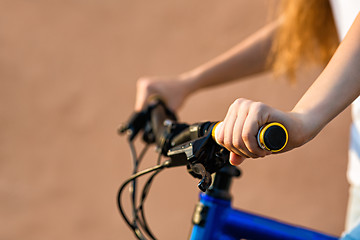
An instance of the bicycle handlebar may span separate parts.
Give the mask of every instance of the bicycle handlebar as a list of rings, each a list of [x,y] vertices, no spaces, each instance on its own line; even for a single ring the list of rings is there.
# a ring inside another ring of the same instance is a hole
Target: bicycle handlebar
[[[169,157],[171,160],[167,167],[183,166],[187,165],[189,173],[201,180],[198,186],[202,191],[206,191],[212,181],[211,174],[222,168],[228,161],[229,155],[229,151],[222,146],[218,145],[214,139],[216,128],[219,122],[203,122],[190,125],[178,122],[176,117],[161,100],[156,100],[142,111],[133,115],[128,123],[120,129],[120,133],[128,132],[130,141],[133,140],[140,130],[143,130],[143,141],[149,144],[154,142],[160,150],[162,155]],[[275,122],[267,124],[260,128],[257,137],[258,143],[261,148],[274,152],[279,152],[286,146],[288,139],[288,134],[286,129],[282,124]]]
[[[229,161],[229,156],[230,152],[224,147],[216,143],[215,138],[215,132],[219,122],[202,122],[189,125],[189,124],[178,122],[175,114],[167,108],[166,104],[158,99],[157,98],[142,111],[134,113],[128,122],[118,129],[119,134],[127,133],[134,166],[133,171],[133,175],[121,185],[118,194],[118,204],[119,210],[126,223],[132,230],[137,238],[141,240],[145,239],[144,232],[152,239],[156,239],[150,229],[145,218],[143,206],[153,179],[164,168],[180,166],[187,166],[188,172],[194,177],[201,179],[198,185],[199,189],[204,192],[213,184],[207,193],[217,196],[225,197],[227,200],[230,196],[228,191],[232,177],[240,175],[240,171],[234,167],[230,167]],[[276,152],[282,150],[287,143],[288,135],[285,127],[278,123],[270,123],[260,129],[257,138],[260,147]],[[157,165],[151,168],[142,171],[138,171],[139,164],[144,155],[149,144],[155,144],[161,155],[168,157],[169,159],[161,163],[159,157]],[[132,220],[126,215],[121,202],[121,197],[124,189],[129,183],[133,184],[130,190],[132,202]],[[140,201],[138,207],[136,203],[136,195],[137,177],[152,173],[143,188]],[[146,143],[144,149],[138,156],[133,142],[135,138],[142,131],[142,140]],[[213,183],[211,174],[217,172],[214,182]]]

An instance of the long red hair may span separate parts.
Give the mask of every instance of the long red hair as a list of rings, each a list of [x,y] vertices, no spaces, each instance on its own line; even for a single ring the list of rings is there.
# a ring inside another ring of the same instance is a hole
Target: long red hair
[[[276,75],[283,74],[288,76],[290,80],[296,80],[296,71],[301,61],[314,61],[324,65],[328,62],[338,46],[338,38],[333,18],[330,4],[328,0],[283,0],[280,4],[280,17],[281,24],[280,28],[275,36],[270,57],[273,69]]]

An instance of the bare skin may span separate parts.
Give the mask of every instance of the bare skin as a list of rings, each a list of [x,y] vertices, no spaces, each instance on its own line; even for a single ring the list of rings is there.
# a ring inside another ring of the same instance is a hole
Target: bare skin
[[[154,95],[159,95],[165,100],[170,108],[175,111],[179,109],[187,96],[201,89],[222,84],[267,70],[267,57],[270,50],[274,33],[279,25],[279,21],[275,21],[262,28],[246,39],[223,54],[190,71],[184,73],[177,76],[167,77],[146,77],[140,78],[137,82],[137,89],[135,106],[135,110],[138,111],[142,109],[146,103],[147,99]]]
[[[231,164],[237,165],[243,162],[245,158],[251,158],[264,157],[270,153],[257,146],[256,134],[260,126],[268,122],[276,121],[282,123],[287,128],[289,135],[289,141],[286,147],[283,151],[287,151],[305,144],[316,136],[324,126],[345,109],[354,99],[360,95],[360,16],[358,16],[345,38],[338,48],[334,55],[327,66],[313,84],[307,91],[296,105],[291,112],[283,112],[265,105],[265,104],[243,99],[238,99],[231,105],[225,118],[216,135],[216,140],[232,152],[230,159]]]
[[[230,162],[235,165],[242,163],[247,158],[254,158],[263,157],[271,153],[262,149],[257,145],[256,136],[258,129],[267,122],[280,122],[287,128],[289,135],[289,141],[284,151],[288,151],[303,145],[315,137],[323,127],[347,107],[360,93],[360,17],[358,16],[328,65],[292,110],[288,112],[280,111],[264,104],[245,99],[238,99],[231,105],[225,118],[216,135],[216,140],[231,151]],[[176,111],[182,104],[187,96],[202,88],[214,86],[268,70],[267,69],[267,58],[274,34],[280,22],[276,21],[267,25],[227,52],[212,60],[190,71],[175,77],[149,77],[139,79],[137,85],[137,94],[135,110],[141,110],[150,96],[159,95],[167,102],[170,108]]]

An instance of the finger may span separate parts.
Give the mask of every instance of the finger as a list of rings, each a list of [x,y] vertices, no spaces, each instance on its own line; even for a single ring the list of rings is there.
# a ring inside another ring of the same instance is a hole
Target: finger
[[[247,115],[243,115],[239,116],[239,114],[234,125],[233,134],[233,140],[232,140],[235,151],[234,150],[235,153],[240,152],[244,155],[248,157],[254,158],[258,158],[259,156],[253,153],[249,150],[244,142],[243,137],[243,133],[244,123],[247,117]],[[245,109],[241,111],[247,111]]]
[[[234,141],[233,143],[234,136],[238,133],[234,132],[235,123],[239,121],[241,125],[244,117],[243,114],[238,114],[239,112],[241,113],[241,106],[234,106],[224,121],[224,147],[226,147],[229,151],[233,152],[238,155],[240,155],[247,158],[252,157],[248,155],[249,152],[244,150],[241,148],[234,146]]]
[[[229,111],[224,120],[223,129],[223,144],[229,151],[233,151],[234,150],[232,142],[233,134],[233,130],[235,122],[237,117],[236,110],[235,111],[233,106],[231,107],[230,107]]]
[[[143,110],[143,109],[145,105],[145,97],[141,97],[141,98],[136,100],[134,109],[139,112],[139,111]]]
[[[224,142],[224,122],[220,122],[216,128],[215,131],[215,140],[219,145],[223,146]]]
[[[253,103],[249,110],[249,113],[244,123],[243,128],[242,138],[245,145],[248,150],[253,154],[259,157],[264,157],[267,155],[271,154],[271,152],[263,149],[259,146],[257,139],[257,135],[259,130],[261,126],[267,122],[268,116],[264,105],[260,103]]]
[[[244,144],[248,150],[252,155],[256,155],[258,157],[264,157],[270,153],[272,153],[265,150],[260,147],[257,141],[257,135],[260,128],[258,123],[254,118],[252,121],[251,117],[250,117],[246,119],[246,120],[243,127],[242,138],[242,140]]]
[[[235,165],[240,165],[246,158],[242,156],[236,154],[232,152],[230,152],[230,156],[229,160],[230,164]]]
[[[216,127],[215,130],[214,137],[215,135],[215,140],[219,145],[223,145],[219,142],[221,141],[220,136],[220,134],[223,134],[223,124],[224,124],[223,122],[219,122],[215,127]],[[223,140],[222,141],[223,143]]]
[[[232,105],[231,105],[228,110],[226,115],[223,121],[217,126],[215,135],[216,141],[219,144],[225,147],[224,138],[226,125],[229,124],[230,115],[232,114]]]
[[[220,137],[220,134],[223,134],[224,128],[223,129],[224,122],[220,122],[216,127],[215,132],[215,141],[220,145],[226,148],[223,143],[223,138]],[[234,154],[240,156],[242,158],[248,158],[248,156],[243,155],[243,154],[235,149],[229,149],[227,148],[230,152],[232,154]],[[222,139],[222,143],[220,143],[221,139]]]
[[[242,137],[243,125],[246,118],[248,114],[249,108],[250,107],[252,102],[248,100],[240,99],[238,99],[233,103],[232,108],[232,112],[237,115],[235,116],[237,117],[233,117],[234,123],[232,123],[231,136],[230,135],[228,136],[233,138],[227,140],[227,141],[232,143],[228,146],[230,150],[238,155],[240,155],[244,156],[248,158],[257,158],[258,156],[251,153],[246,147],[246,146],[243,141]]]
[[[135,105],[135,109],[136,111],[140,111],[144,108],[147,98],[148,100],[149,94],[149,82],[144,79],[140,79],[137,81],[136,94]]]

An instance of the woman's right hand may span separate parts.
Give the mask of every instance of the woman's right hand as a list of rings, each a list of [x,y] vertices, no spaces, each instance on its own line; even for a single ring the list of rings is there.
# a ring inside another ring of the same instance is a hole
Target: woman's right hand
[[[152,97],[158,97],[165,101],[168,107],[173,111],[178,110],[183,103],[186,97],[190,94],[191,90],[191,76],[179,75],[181,76],[169,77],[143,77],[137,80],[136,91],[135,111],[141,111],[147,103]]]

